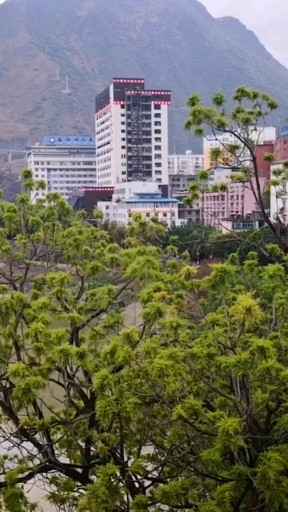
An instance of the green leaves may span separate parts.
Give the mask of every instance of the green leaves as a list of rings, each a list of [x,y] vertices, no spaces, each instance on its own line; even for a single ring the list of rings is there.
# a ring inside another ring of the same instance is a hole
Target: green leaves
[[[163,226],[137,217],[122,245],[112,244],[108,232],[87,223],[52,193],[47,204],[32,205],[23,195],[15,206],[0,203],[1,230],[0,337],[0,443],[7,451],[0,461],[0,503],[5,512],[32,512],[33,506],[22,491],[22,485],[44,477],[50,503],[63,509],[101,512],[164,510],[196,510],[200,512],[268,509],[274,511],[287,508],[287,439],[288,391],[287,366],[288,304],[286,255],[270,236],[264,239],[273,243],[266,248],[281,262],[261,267],[257,252],[250,253],[242,266],[244,256],[238,251],[227,262],[206,267],[204,280],[199,278],[199,270],[190,264],[190,258],[212,254],[220,237],[212,229],[201,225],[172,229],[165,234]],[[190,106],[198,120],[226,123],[225,98],[218,93],[211,108],[203,112],[199,96],[192,98]],[[203,171],[190,189],[191,201],[200,200],[210,174]],[[264,98],[252,91],[238,90],[237,99],[245,110],[247,101],[258,102]],[[256,249],[264,234],[260,231],[250,235]],[[220,183],[218,193],[226,192]]]
[[[241,168],[241,178],[231,177],[232,181],[247,182],[253,193],[259,210],[272,235],[276,238],[282,250],[285,244],[274,225],[271,221],[262,194],[261,186],[259,184],[261,162],[256,157],[256,147],[260,139],[260,133],[267,124],[269,116],[278,106],[276,100],[265,93],[245,86],[240,86],[234,91],[230,102],[221,91],[215,93],[211,100],[211,105],[204,105],[199,94],[193,94],[188,100],[189,113],[185,124],[185,128],[194,132],[195,136],[202,137],[206,134],[215,138],[216,146],[212,148],[210,158],[210,167],[220,164],[227,165],[227,161]],[[275,155],[265,154],[262,160],[272,163]],[[200,197],[190,196],[186,204],[191,205]],[[255,189],[255,180],[258,185]]]

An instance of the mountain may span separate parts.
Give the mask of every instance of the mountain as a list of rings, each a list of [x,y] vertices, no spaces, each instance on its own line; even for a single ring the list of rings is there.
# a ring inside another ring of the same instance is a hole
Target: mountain
[[[110,82],[113,76],[134,77],[145,77],[149,88],[172,88],[173,102],[170,115],[171,121],[170,139],[171,149],[182,150],[191,147],[191,135],[184,132],[183,125],[186,116],[185,101],[192,92],[200,92],[206,100],[216,91],[220,89],[230,94],[237,85],[249,85],[273,94],[281,104],[280,116],[285,116],[288,109],[288,71],[271,56],[253,33],[249,31],[236,19],[229,17],[215,20],[197,0],[8,0],[0,6],[0,147],[22,146],[40,139],[46,133],[77,134],[91,133],[94,129],[94,99],[96,94]],[[66,76],[68,76],[71,94],[64,94]]]

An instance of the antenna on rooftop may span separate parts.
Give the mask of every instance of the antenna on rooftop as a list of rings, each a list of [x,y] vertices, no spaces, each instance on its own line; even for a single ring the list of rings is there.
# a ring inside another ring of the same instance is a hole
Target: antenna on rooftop
[[[67,94],[71,94],[72,92],[69,86],[69,79],[67,75],[66,77],[66,82],[65,89],[61,91],[63,92],[61,93]]]

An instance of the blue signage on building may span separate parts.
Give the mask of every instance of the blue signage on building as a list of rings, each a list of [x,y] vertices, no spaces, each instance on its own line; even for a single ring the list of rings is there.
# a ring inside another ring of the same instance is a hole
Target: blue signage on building
[[[288,136],[288,126],[283,126],[282,128],[281,126],[280,133],[281,138],[287,138]]]
[[[45,136],[43,139],[43,145],[48,146],[95,146],[95,137],[89,136]]]

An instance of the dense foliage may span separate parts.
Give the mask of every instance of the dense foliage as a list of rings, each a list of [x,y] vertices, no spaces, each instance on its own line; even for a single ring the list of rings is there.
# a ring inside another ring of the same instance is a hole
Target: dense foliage
[[[262,134],[271,114],[278,108],[278,103],[273,97],[256,89],[240,86],[234,92],[231,99],[226,97],[224,93],[220,91],[213,95],[210,105],[204,105],[199,94],[193,93],[188,100],[189,114],[185,125],[187,130],[192,130],[195,136],[202,138],[208,130],[219,143],[218,147],[211,149],[211,156],[213,161],[220,163],[223,156],[228,154],[239,168],[239,173],[231,173],[231,181],[242,183],[244,187],[248,187],[252,193],[258,210],[263,220],[282,248],[286,250],[286,243],[280,235],[277,228],[270,218],[269,210],[267,210],[267,199],[263,193],[263,188],[261,184],[261,162],[257,159],[256,152],[257,145],[263,143]],[[209,170],[198,174],[198,182],[193,182],[190,187],[190,201],[200,200],[203,188],[209,177]],[[274,154],[268,153],[262,158],[269,162],[273,162]],[[218,136],[224,134],[233,137],[226,143]],[[217,188],[223,186],[227,188],[227,184],[216,183]]]
[[[124,248],[112,242],[106,230],[88,224],[57,195],[48,195],[46,203],[30,204],[28,195],[22,194],[15,204],[0,203],[1,238],[0,251],[0,394],[1,428],[0,485],[1,509],[10,512],[25,512],[33,510],[28,491],[33,483],[44,486],[47,499],[62,512],[141,512],[153,510],[214,512],[285,511],[288,507],[287,450],[288,385],[287,366],[288,299],[286,256],[282,254],[282,263],[259,266],[256,253],[250,253],[243,266],[234,254],[228,262],[213,266],[209,275],[200,281],[186,251],[179,257],[174,237],[166,248],[154,246],[148,241],[166,236],[159,222],[148,223],[138,217],[128,230]],[[31,187],[31,177],[26,173],[26,188]]]

